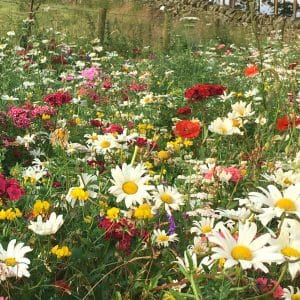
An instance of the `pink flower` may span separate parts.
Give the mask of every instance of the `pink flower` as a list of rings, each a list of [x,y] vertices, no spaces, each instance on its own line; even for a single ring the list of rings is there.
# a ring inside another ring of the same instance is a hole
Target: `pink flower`
[[[257,278],[256,281],[257,288],[263,293],[267,293],[278,283],[276,280],[265,278]],[[283,296],[283,290],[281,286],[279,284],[273,293],[272,296],[274,299],[281,299]]]
[[[93,66],[93,67],[88,68],[81,71],[81,75],[87,80],[92,81],[99,76],[99,70],[98,68]]]
[[[243,178],[239,169],[234,167],[228,167],[224,169],[225,172],[231,174],[231,176],[230,180],[235,183],[237,183]]]

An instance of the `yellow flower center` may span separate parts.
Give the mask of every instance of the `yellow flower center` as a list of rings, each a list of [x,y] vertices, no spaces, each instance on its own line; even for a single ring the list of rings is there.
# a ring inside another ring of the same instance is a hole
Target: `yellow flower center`
[[[129,195],[132,195],[137,193],[138,189],[138,187],[136,183],[132,181],[129,181],[125,182],[122,186],[122,188],[123,192]]]
[[[296,294],[291,295],[291,300],[300,300],[300,294],[298,293]]]
[[[164,202],[168,204],[169,204],[173,203],[173,199],[172,196],[168,195],[170,194],[165,193],[161,195],[160,194],[160,199]]]
[[[109,141],[105,140],[103,140],[100,144],[100,145],[102,148],[106,148],[110,147],[111,143]]]
[[[252,259],[252,251],[247,247],[242,245],[238,245],[233,248],[231,252],[231,256],[236,260],[248,260],[248,261]]]
[[[285,211],[296,211],[296,209],[297,209],[295,204],[293,200],[289,198],[283,198],[279,199],[275,204],[275,208],[276,207],[283,209]]]
[[[157,242],[165,242],[169,240],[169,237],[166,235],[160,235],[158,236],[157,237]]]
[[[4,261],[4,263],[8,266],[14,267],[17,263],[16,259],[14,258],[6,258]]]
[[[285,178],[283,181],[284,184],[289,186],[293,183],[292,182],[289,178]]]
[[[240,127],[240,123],[241,124],[239,120],[237,119],[233,119],[232,121],[233,127]]]
[[[293,257],[300,258],[300,251],[294,248],[290,247],[285,247],[281,249],[281,253],[286,256],[289,257]]]
[[[226,134],[228,131],[227,127],[223,126],[220,128],[221,135],[222,134]]]
[[[85,201],[87,200],[89,196],[89,192],[79,187],[75,187],[71,192],[72,193],[70,193],[72,197],[81,201]]]
[[[212,231],[212,230],[211,226],[207,225],[203,225],[205,226],[202,226],[202,233],[208,233]]]

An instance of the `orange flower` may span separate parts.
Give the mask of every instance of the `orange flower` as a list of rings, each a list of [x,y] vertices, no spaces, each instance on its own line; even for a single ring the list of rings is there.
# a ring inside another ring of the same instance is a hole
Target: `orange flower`
[[[182,120],[178,122],[177,121],[174,133],[178,136],[183,138],[187,138],[191,139],[195,138],[199,136],[201,130],[200,123],[196,121],[184,120]]]
[[[255,65],[250,65],[246,67],[244,71],[245,76],[250,77],[252,77],[258,74],[259,72],[259,68]]]

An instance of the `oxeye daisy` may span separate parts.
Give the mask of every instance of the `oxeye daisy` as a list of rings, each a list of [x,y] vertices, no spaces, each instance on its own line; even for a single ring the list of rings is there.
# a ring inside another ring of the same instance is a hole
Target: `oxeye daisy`
[[[295,214],[299,219],[300,215],[300,184],[290,186],[286,189],[281,192],[278,188],[273,185],[269,185],[267,189],[259,188],[263,193],[255,192],[249,193],[249,198],[250,202],[256,203],[260,202],[262,206],[268,206],[261,208],[262,213],[258,214],[258,218],[264,226],[268,224],[274,217],[280,218],[284,212],[287,215],[291,214]]]
[[[193,221],[193,226],[190,231],[191,233],[195,233],[200,236],[201,235],[205,235],[205,236],[209,235],[212,231],[214,227],[214,223],[215,219],[213,218],[209,218],[209,217],[207,218],[203,218],[199,221]]]
[[[286,300],[300,300],[300,288],[298,287],[294,288],[293,286],[288,286],[288,288],[284,288],[283,291],[283,299]]]
[[[6,265],[7,277],[16,277],[20,278],[24,276],[26,277],[30,277],[30,272],[29,274],[28,269],[30,262],[29,258],[24,257],[26,253],[27,253],[33,250],[28,246],[24,246],[24,243],[17,243],[16,245],[16,240],[14,239],[9,242],[7,249],[8,250],[4,250],[4,249],[0,243],[0,261]]]
[[[296,276],[299,271],[300,273],[300,238],[298,235],[298,239],[295,235],[294,237],[292,230],[293,228],[288,226],[288,221],[286,221],[287,219],[286,218],[283,222],[280,233],[277,239],[272,239],[270,243],[275,246],[279,247],[279,251],[282,255],[282,262],[286,260],[288,260],[288,269],[290,274],[292,278],[292,281]]]
[[[168,247],[170,242],[178,241],[177,234],[175,233],[169,235],[163,230],[158,229],[153,231],[154,239],[154,241],[158,247]]]
[[[153,185],[149,185],[146,183],[150,180],[150,176],[146,174],[146,170],[142,164],[138,164],[138,165],[134,167],[125,163],[124,163],[121,168],[118,166],[111,170],[112,175],[113,179],[111,181],[114,185],[109,188],[110,193],[117,197],[116,201],[120,203],[123,199],[127,208],[131,207],[137,203],[142,204],[144,199],[149,199],[150,197],[149,191],[153,189]]]
[[[178,210],[180,209],[180,205],[184,205],[184,200],[182,195],[178,192],[176,187],[167,187],[162,185],[158,185],[160,186],[157,186],[157,190],[154,194],[155,208],[156,209],[160,208],[163,204],[165,209],[168,214],[171,214],[171,209],[174,210]]]
[[[82,206],[87,202],[89,198],[95,198],[97,197],[97,193],[98,187],[96,184],[91,184],[97,181],[97,176],[88,174],[87,173],[83,173],[79,175],[78,174],[79,182],[79,186],[73,187],[70,188],[66,197],[66,200],[70,203],[72,207],[74,207],[76,202],[79,201],[79,205]]]
[[[251,269],[249,268],[259,269],[266,273],[269,271],[263,263],[280,262],[282,255],[274,252],[279,248],[275,246],[266,246],[269,242],[271,238],[269,233],[264,234],[256,238],[257,231],[257,227],[255,223],[246,222],[245,224],[239,222],[239,234],[237,239],[235,239],[227,228],[223,224],[219,225],[217,223],[220,232],[214,231],[208,238],[210,242],[217,245],[211,249],[213,253],[211,257],[214,260],[225,259],[224,269],[230,268],[235,265],[240,264],[243,269]]]
[[[97,154],[104,154],[115,148],[119,148],[120,146],[117,142],[115,138],[112,134],[105,134],[107,135],[102,135],[98,136],[98,139],[92,143],[92,146]]]

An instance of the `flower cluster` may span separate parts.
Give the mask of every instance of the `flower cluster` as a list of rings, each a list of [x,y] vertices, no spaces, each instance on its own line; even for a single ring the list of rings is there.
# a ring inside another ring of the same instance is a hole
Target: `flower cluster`
[[[0,176],[0,194],[1,198],[5,200],[18,201],[24,194],[24,190],[20,185],[18,181],[14,179],[9,179],[5,178],[1,173]]]
[[[50,94],[47,95],[43,98],[45,102],[52,106],[60,106],[64,104],[69,103],[72,99],[72,97],[69,92],[65,91],[60,91]]]
[[[224,94],[226,88],[224,86],[216,84],[197,84],[192,87],[188,88],[185,92],[184,95],[188,100],[190,102],[195,102],[207,99],[208,98],[214,96],[219,96]]]
[[[118,222],[113,221],[108,218],[104,218],[99,222],[98,227],[105,229],[105,239],[117,241],[117,248],[124,252],[124,253],[129,254],[131,245],[135,237],[140,238],[143,240],[148,240],[148,233],[144,230],[142,231],[138,230],[132,222],[125,218],[121,218]]]

